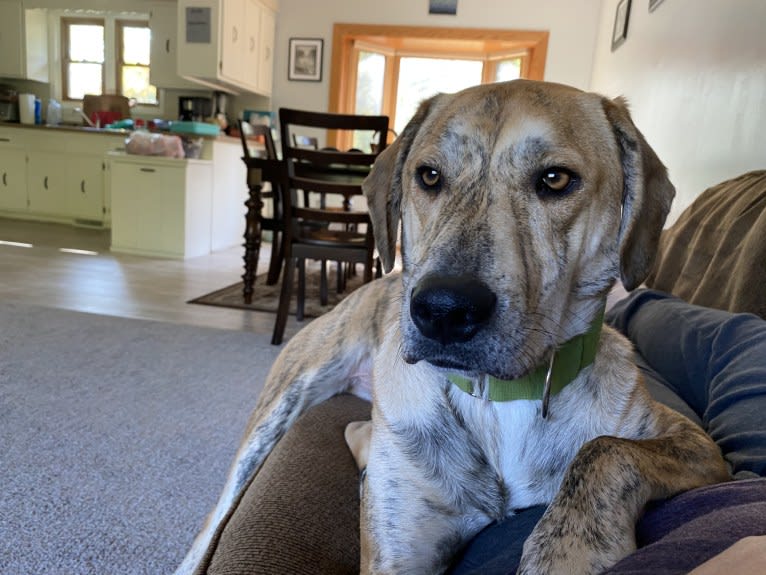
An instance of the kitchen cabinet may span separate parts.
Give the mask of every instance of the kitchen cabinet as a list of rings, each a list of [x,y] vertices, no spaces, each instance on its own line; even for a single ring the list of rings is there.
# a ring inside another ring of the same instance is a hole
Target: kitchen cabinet
[[[69,219],[66,184],[68,161],[67,156],[57,152],[38,151],[34,150],[29,152],[29,212],[35,215],[53,219]]]
[[[44,11],[39,9],[25,9],[22,0],[0,0],[0,77],[27,79],[42,82],[49,82],[47,19]]]
[[[212,163],[206,160],[185,160],[109,154],[110,170],[112,251],[143,255],[177,258],[189,258],[209,253],[211,249],[211,221],[210,214],[213,188]]]
[[[66,212],[75,222],[101,224],[106,216],[105,197],[105,161],[101,156],[79,155],[72,155],[69,159],[65,181],[66,191]]]
[[[234,93],[246,91],[270,96],[273,68],[273,49],[276,20],[275,11],[278,4],[273,0],[178,0],[178,36],[179,40],[178,73],[205,86]]]
[[[27,178],[26,149],[20,145],[15,145],[12,138],[0,134],[0,209],[18,212],[27,211]]]
[[[260,14],[260,36],[258,57],[259,61],[257,68],[258,73],[257,82],[257,88],[259,93],[266,95],[270,95],[272,91],[273,73],[274,64],[273,60],[274,56],[275,32],[276,28],[276,18],[274,12],[266,8],[262,8]]]
[[[102,226],[106,217],[105,180],[103,155],[64,153],[57,151],[41,151],[33,149],[29,151],[29,213],[44,219],[70,221],[84,225]]]
[[[224,4],[222,3],[220,47],[221,54],[220,63],[220,73],[223,78],[236,84],[241,81],[247,82],[247,67],[245,61],[249,28],[255,27],[258,23],[251,23],[246,20],[254,15],[246,9],[247,0],[230,0]]]
[[[89,133],[41,128],[23,131],[30,133],[29,143],[30,215],[43,219],[68,222],[90,226],[108,226],[105,153],[110,150],[124,147],[125,135],[118,133]],[[44,189],[46,175],[48,189]]]
[[[107,196],[104,155],[107,151],[124,146],[124,134],[106,133],[87,133],[59,128],[18,126],[0,128],[0,213],[4,216],[96,226],[108,225]]]
[[[199,85],[183,78],[178,75],[177,61],[178,57],[178,28],[177,24],[178,14],[175,3],[164,2],[151,5],[150,16],[151,44],[151,59],[150,80],[152,84],[160,88],[183,89],[200,89]]]

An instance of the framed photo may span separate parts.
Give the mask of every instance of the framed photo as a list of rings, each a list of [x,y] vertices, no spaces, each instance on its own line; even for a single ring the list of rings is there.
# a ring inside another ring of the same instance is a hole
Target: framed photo
[[[649,0],[649,12],[653,11],[661,4],[663,0]]]
[[[429,0],[429,14],[457,15],[457,0]]]
[[[631,0],[620,0],[616,9],[614,25],[613,30],[611,50],[614,51],[623,44],[627,36],[628,27],[631,4]]]
[[[289,41],[289,57],[288,80],[295,81],[313,81],[318,82],[322,80],[323,39],[311,38],[291,38]]]

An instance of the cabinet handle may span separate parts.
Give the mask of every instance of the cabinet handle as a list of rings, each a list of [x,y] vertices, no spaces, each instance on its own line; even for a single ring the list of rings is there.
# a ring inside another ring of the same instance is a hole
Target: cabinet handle
[[[140,171],[150,173],[154,173],[156,170],[154,168],[142,167],[141,166]]]
[[[2,181],[4,186],[7,186],[7,172],[4,172],[2,177]]]
[[[48,176],[45,176],[44,181],[44,187],[47,191],[48,189]]]
[[[238,31],[236,26],[233,26],[232,29],[232,40],[235,44],[238,40]]]
[[[170,39],[166,39],[165,47],[166,49],[166,53],[170,54]]]
[[[255,48],[255,39],[252,37],[250,37],[250,52],[254,52]]]
[[[10,138],[8,138],[2,137],[1,139],[0,137],[0,142],[10,143],[11,142]]]
[[[81,187],[81,193],[85,194],[86,193],[85,186],[85,179],[81,180],[81,184],[80,189]]]

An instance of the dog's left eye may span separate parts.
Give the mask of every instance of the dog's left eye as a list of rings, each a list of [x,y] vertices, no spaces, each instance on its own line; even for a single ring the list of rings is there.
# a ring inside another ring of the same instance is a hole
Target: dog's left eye
[[[577,178],[571,171],[561,168],[547,168],[540,173],[536,185],[538,193],[544,193],[561,194],[569,192],[576,183]]]
[[[439,191],[442,183],[440,171],[435,168],[425,165],[418,168],[417,172],[419,183],[423,189],[430,191]]]

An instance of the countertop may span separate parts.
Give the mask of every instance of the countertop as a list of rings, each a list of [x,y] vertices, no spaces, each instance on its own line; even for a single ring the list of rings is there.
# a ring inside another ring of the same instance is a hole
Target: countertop
[[[128,135],[134,130],[103,128],[98,128],[82,125],[61,124],[57,125],[37,124],[24,124],[16,122],[0,122],[0,128],[17,128],[39,130],[70,131],[68,132],[113,135]],[[235,138],[222,133],[217,136],[190,134],[172,132],[157,132],[159,133],[197,138],[203,138],[206,140],[213,140],[234,143],[239,143],[239,138]]]
[[[82,133],[104,134],[111,135],[129,134],[131,130],[119,129],[114,129],[98,128],[82,125],[74,125],[62,124],[58,125],[36,124],[24,124],[16,122],[0,122],[0,128],[8,127],[9,128],[18,128],[40,130],[68,131]]]

